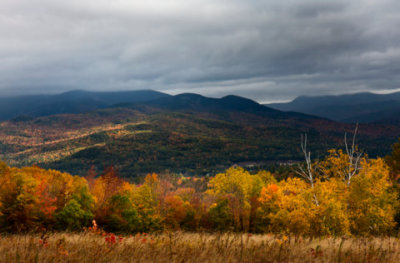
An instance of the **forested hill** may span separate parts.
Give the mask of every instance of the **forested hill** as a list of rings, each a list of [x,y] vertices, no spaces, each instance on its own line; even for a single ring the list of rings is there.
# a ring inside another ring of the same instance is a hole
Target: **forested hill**
[[[284,112],[263,106],[251,100],[235,96],[227,96],[220,99],[209,98],[194,94],[184,94],[174,96],[162,95],[152,100],[114,104],[105,108],[77,114],[65,114],[40,117],[29,119],[16,119],[0,123],[0,158],[9,164],[19,166],[36,164],[42,167],[57,169],[75,174],[84,175],[93,166],[98,170],[113,164],[122,175],[133,177],[151,172],[163,172],[167,171],[200,175],[222,170],[234,164],[250,165],[254,167],[302,159],[300,148],[300,137],[303,132],[308,134],[310,149],[316,157],[323,156],[328,149],[342,147],[344,133],[354,131],[354,125],[340,123],[302,113]],[[371,156],[384,156],[390,152],[390,147],[400,135],[400,127],[395,125],[364,124],[359,127],[358,143]]]
[[[112,107],[125,107],[146,112],[177,112],[194,114],[211,117],[228,121],[239,122],[252,120],[257,117],[262,119],[258,120],[264,122],[279,120],[284,120],[291,119],[295,121],[322,120],[323,118],[301,113],[293,112],[285,112],[273,109],[246,98],[238,96],[230,95],[220,98],[211,98],[196,94],[189,93],[185,93],[174,96],[165,97],[142,103],[128,103],[115,105]],[[252,118],[241,119],[240,115],[247,115]]]

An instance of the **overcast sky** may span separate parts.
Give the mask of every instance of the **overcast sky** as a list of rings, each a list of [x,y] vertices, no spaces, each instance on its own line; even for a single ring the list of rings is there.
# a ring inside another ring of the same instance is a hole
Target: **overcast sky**
[[[111,90],[154,89],[173,94],[185,92],[193,92],[217,97],[229,94],[241,95],[262,102],[288,100],[300,95],[334,94],[364,91],[389,92],[400,88],[400,1],[396,0],[286,0],[225,0],[139,0],[1,0],[0,11],[0,95],[38,93],[57,93],[72,89]]]

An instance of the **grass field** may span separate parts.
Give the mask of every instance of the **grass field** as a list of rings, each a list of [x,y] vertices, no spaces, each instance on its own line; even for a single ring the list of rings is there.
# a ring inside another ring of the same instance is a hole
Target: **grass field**
[[[333,238],[315,239],[268,235],[232,234],[171,233],[128,236],[101,235],[88,233],[77,234],[57,233],[44,236],[38,235],[3,235],[0,239],[0,262],[225,262],[362,262],[400,262],[400,240],[395,238]]]

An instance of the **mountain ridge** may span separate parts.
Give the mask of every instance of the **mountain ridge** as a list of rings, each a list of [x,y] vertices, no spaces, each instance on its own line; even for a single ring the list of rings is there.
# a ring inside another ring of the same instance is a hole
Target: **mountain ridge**
[[[152,100],[157,98],[171,96],[157,91],[149,90],[121,91],[113,92],[100,92],[80,90],[73,90],[64,93],[52,95],[32,95],[8,97],[4,97],[0,98],[0,121],[4,121],[23,116],[38,117],[58,114],[75,113],[82,113],[107,107],[117,103],[126,102],[142,102]]]
[[[390,117],[391,113],[400,109],[400,92],[397,92],[389,94],[377,94],[365,92],[360,93],[340,95],[318,96],[299,96],[292,101],[287,103],[279,103],[265,104],[266,106],[283,111],[292,111],[301,112],[307,114],[313,114],[317,116],[322,117],[341,122],[354,123],[371,123],[375,122],[384,123],[388,123],[393,122]]]

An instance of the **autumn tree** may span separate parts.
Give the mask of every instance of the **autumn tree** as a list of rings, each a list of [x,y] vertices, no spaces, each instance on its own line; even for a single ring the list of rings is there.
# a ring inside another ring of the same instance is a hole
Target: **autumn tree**
[[[146,176],[143,184],[139,186],[134,187],[131,193],[132,197],[132,201],[139,215],[142,231],[148,232],[149,231],[158,230],[162,228],[162,218],[160,214],[160,207],[159,192],[160,182],[157,174],[153,173]]]
[[[259,200],[261,204],[259,212],[264,220],[266,231],[293,233],[297,235],[303,234],[316,236],[349,234],[364,235],[384,233],[390,232],[395,225],[394,218],[397,202],[396,197],[391,188],[391,183],[389,179],[389,170],[382,159],[369,159],[360,156],[358,167],[355,173],[349,170],[349,156],[341,150],[331,150],[326,158],[318,163],[318,167],[324,176],[314,180],[312,187],[309,181],[296,178],[284,180],[276,184],[270,184],[262,189]],[[352,173],[351,177],[348,176],[348,171]]]
[[[390,169],[390,177],[392,181],[392,188],[393,190],[396,194],[396,198],[399,203],[400,201],[400,138],[399,141],[392,146],[392,153],[389,155],[385,157],[385,160],[388,165]],[[395,217],[395,221],[397,222],[397,228],[400,228],[400,209],[397,209]]]
[[[119,193],[114,195],[107,201],[108,203],[109,210],[104,220],[105,229],[109,231],[126,232],[140,232],[142,229],[142,225],[140,221],[139,215],[132,201],[128,192],[123,193]]]
[[[234,229],[234,215],[232,214],[232,210],[229,205],[229,200],[227,199],[222,199],[212,204],[212,205],[209,210],[208,216],[209,215],[208,221],[209,220],[210,221],[212,229],[214,230],[221,231],[233,231]]]
[[[102,175],[95,179],[93,183],[91,183],[92,187],[90,190],[93,196],[95,204],[95,217],[98,222],[102,224],[108,212],[109,207],[108,202],[111,197],[119,192],[124,182],[121,178],[119,178],[115,169],[112,165],[111,167],[106,168]]]
[[[56,228],[65,229],[68,225],[62,220],[68,220],[62,212],[70,206],[67,205],[74,201],[88,217],[91,217],[91,197],[88,190],[86,181],[80,177],[52,170],[45,170],[37,167],[11,168],[2,165],[2,170],[0,174],[0,180],[2,183],[0,186],[1,217],[0,219],[2,228],[7,231],[11,231],[15,232],[32,230],[36,228]],[[89,219],[78,223],[81,229]],[[73,220],[74,213],[68,213],[72,218],[67,218]]]
[[[2,183],[0,192],[1,212],[1,217],[0,221],[2,230],[5,231],[19,232],[28,230],[36,227],[37,207],[35,204],[37,200],[34,195],[35,191],[36,183],[33,179],[28,177],[22,172],[14,168],[3,168],[1,175],[0,173]]]
[[[362,160],[361,164],[362,168],[359,175],[355,177],[349,190],[348,201],[349,207],[348,211],[351,224],[351,232],[357,234],[378,234],[389,233],[395,225],[394,218],[395,210],[398,205],[395,193],[390,191],[391,185],[389,178],[389,169],[382,159],[379,158],[374,160]]]
[[[315,207],[316,205],[313,200],[313,195],[312,188],[304,181],[298,178],[290,178],[277,184],[270,184],[262,189],[262,190],[259,200],[261,204],[260,211],[263,212],[265,219],[266,230],[270,232],[277,232],[292,233],[297,235],[302,234],[311,234],[311,223],[315,215]]]
[[[207,193],[215,197],[217,202],[227,202],[223,200],[228,200],[231,215],[233,215],[234,229],[238,231],[247,231],[253,226],[249,223],[254,222],[251,217],[252,211],[257,204],[257,197],[260,193],[263,186],[267,183],[266,180],[274,180],[270,175],[261,173],[253,175],[247,171],[240,167],[232,167],[224,173],[217,174],[216,176],[209,181],[209,189]]]

